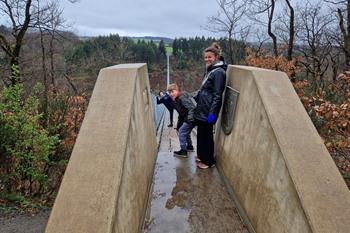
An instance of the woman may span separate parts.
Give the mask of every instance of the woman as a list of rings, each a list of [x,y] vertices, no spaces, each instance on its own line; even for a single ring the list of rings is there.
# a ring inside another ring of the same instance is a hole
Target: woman
[[[197,106],[194,113],[194,117],[196,121],[197,129],[197,167],[203,169],[215,166],[214,151],[213,127],[218,117],[222,103],[222,97],[226,83],[226,72],[227,66],[220,55],[220,46],[216,43],[214,43],[204,50],[204,59],[206,67],[206,72],[201,87],[196,96]]]

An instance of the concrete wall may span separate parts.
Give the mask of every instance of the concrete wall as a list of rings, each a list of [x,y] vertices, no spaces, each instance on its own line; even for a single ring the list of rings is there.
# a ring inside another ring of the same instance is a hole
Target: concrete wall
[[[138,232],[141,227],[153,172],[156,155],[156,139],[147,69],[146,64],[132,64],[128,65],[121,65],[105,68],[100,71],[88,109],[67,168],[46,229],[46,233],[97,233]]]
[[[242,212],[246,215],[254,231],[258,233],[280,233],[284,232],[293,233],[314,232],[321,233],[348,233],[350,224],[350,193],[335,165],[295,92],[288,78],[284,73],[256,68],[240,66],[230,66],[227,72],[228,76],[227,84],[240,92],[233,130],[230,135],[225,135],[221,127],[221,122],[218,122],[215,137],[218,166],[232,190],[241,207]]]

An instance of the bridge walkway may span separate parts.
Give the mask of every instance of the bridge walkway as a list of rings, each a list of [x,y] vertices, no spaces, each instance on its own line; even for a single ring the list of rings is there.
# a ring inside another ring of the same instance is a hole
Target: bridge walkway
[[[238,214],[235,206],[224,186],[219,174],[217,168],[205,169],[206,170],[197,169],[195,160],[196,152],[190,152],[188,158],[179,158],[173,156],[173,151],[179,149],[179,145],[177,133],[175,129],[166,127],[169,117],[167,114],[163,123],[158,155],[156,163],[151,191],[143,229],[143,233],[162,233],[166,232],[177,233],[193,232],[210,233],[223,233],[227,232],[234,233],[248,233]],[[192,138],[194,146],[196,145],[196,136],[192,132]]]

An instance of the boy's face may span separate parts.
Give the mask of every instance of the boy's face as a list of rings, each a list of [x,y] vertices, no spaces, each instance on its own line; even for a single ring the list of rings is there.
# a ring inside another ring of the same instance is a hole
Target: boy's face
[[[169,94],[174,101],[175,99],[175,98],[179,96],[180,93],[179,90],[176,89],[174,90],[169,91]]]

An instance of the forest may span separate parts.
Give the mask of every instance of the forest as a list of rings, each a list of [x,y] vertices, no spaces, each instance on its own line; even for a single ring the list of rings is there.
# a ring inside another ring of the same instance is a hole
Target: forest
[[[350,21],[350,1],[325,0],[317,4],[306,0],[302,8],[290,0],[250,0],[246,1],[230,0],[218,0],[218,15],[208,17],[207,30],[217,33],[218,37],[183,37],[171,39],[133,38],[120,36],[116,34],[85,38],[81,38],[68,30],[58,1],[42,1],[20,0],[16,4],[10,1],[0,0],[0,14],[9,20],[10,25],[0,25],[0,67],[1,71],[0,84],[0,210],[10,208],[32,210],[51,205],[57,192],[87,108],[99,70],[108,66],[124,63],[147,63],[152,93],[166,88],[166,53],[170,51],[171,80],[187,91],[195,91],[200,85],[205,69],[203,61],[203,50],[214,41],[219,42],[226,63],[254,66],[286,72],[295,89],[345,181],[350,188]]]

